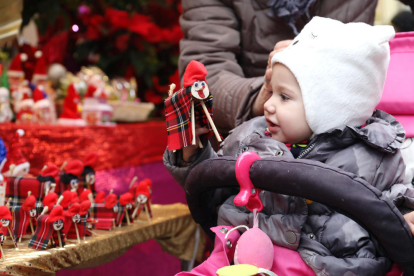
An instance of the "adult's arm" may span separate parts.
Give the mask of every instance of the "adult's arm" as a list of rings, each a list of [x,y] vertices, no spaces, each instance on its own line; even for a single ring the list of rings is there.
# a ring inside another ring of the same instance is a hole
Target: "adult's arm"
[[[241,49],[240,23],[232,8],[232,1],[224,0],[182,0],[183,13],[179,21],[185,37],[180,41],[180,52],[179,69],[181,78],[187,65],[193,59],[203,63],[208,71],[207,80],[210,90],[214,97],[214,120],[220,132],[226,133],[237,125],[249,118],[254,100],[264,81],[264,77],[246,78],[241,66],[239,65],[238,60]]]

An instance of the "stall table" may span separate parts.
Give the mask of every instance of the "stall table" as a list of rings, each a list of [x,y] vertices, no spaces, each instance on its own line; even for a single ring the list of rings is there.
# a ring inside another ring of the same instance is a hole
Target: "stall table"
[[[11,275],[55,275],[58,270],[63,269],[76,269],[97,266],[108,262],[120,256],[135,244],[141,243],[154,238],[161,246],[163,250],[183,260],[191,260],[196,242],[195,233],[198,226],[192,219],[187,206],[183,204],[178,203],[167,205],[154,205],[152,210],[154,217],[151,222],[145,221],[145,215],[140,216],[140,219],[129,226],[123,226],[112,231],[94,230],[99,236],[86,237],[86,240],[78,244],[76,240],[68,240],[65,248],[53,248],[42,251],[38,251],[28,247],[29,238],[18,244],[20,249],[16,250],[12,247],[11,241],[7,241],[4,249],[6,260],[0,263],[0,274]],[[201,258],[203,246],[200,246],[196,257]],[[201,235],[200,245],[204,243],[204,235]]]

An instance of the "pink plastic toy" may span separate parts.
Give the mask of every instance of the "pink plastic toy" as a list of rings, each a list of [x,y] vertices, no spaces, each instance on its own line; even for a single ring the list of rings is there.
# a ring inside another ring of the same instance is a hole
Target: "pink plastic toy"
[[[249,174],[250,168],[254,161],[260,159],[259,155],[255,153],[250,151],[246,151],[239,156],[237,160],[235,169],[236,177],[239,183],[240,187],[240,191],[233,201],[236,206],[246,206],[248,210],[252,211],[257,208],[257,211],[261,211],[263,208],[263,204],[259,198],[259,194],[261,190],[255,188],[252,183],[250,179]]]

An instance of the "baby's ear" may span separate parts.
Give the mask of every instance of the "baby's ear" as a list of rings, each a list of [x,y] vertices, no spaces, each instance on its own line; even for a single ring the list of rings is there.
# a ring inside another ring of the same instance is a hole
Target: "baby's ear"
[[[394,38],[395,34],[395,31],[393,27],[392,26],[384,25],[377,25],[379,26],[374,26],[372,29],[372,37],[374,41],[380,45],[387,42],[393,38]]]

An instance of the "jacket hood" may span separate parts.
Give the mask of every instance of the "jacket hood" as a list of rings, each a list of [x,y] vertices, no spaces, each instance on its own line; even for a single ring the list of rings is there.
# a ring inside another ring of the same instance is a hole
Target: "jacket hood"
[[[372,147],[381,151],[391,153],[395,153],[401,146],[405,138],[405,131],[402,126],[392,115],[380,110],[375,110],[371,118],[367,120],[366,125],[360,128],[349,126],[345,126],[332,129],[327,132],[317,136],[312,139],[311,143],[315,140],[324,137],[329,139],[324,139],[324,142],[330,144],[335,144],[335,147],[346,147],[361,140]]]

